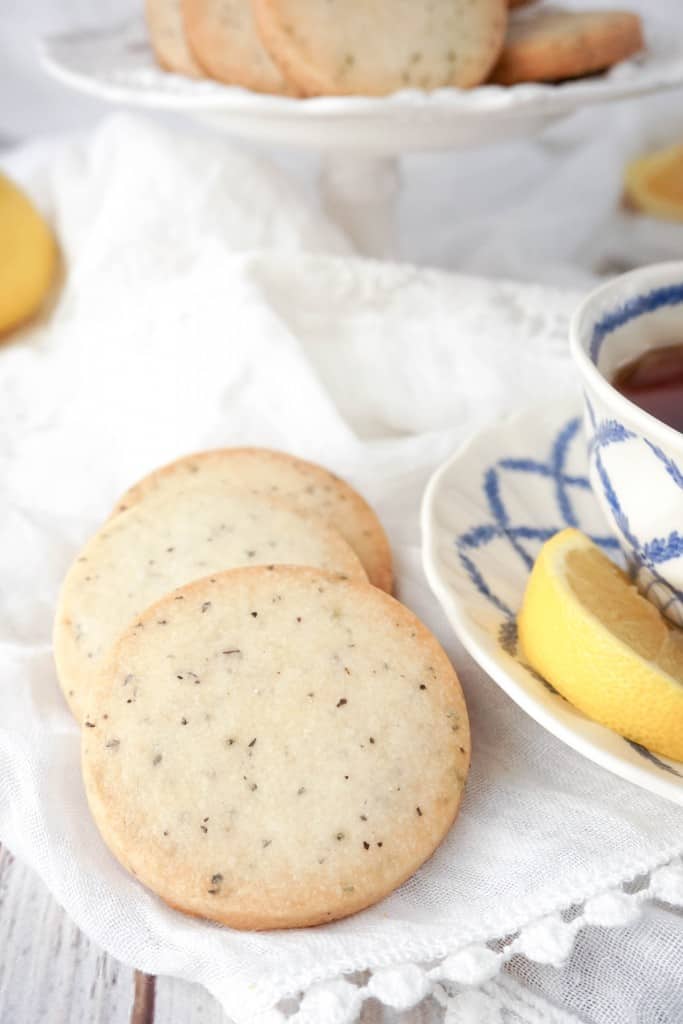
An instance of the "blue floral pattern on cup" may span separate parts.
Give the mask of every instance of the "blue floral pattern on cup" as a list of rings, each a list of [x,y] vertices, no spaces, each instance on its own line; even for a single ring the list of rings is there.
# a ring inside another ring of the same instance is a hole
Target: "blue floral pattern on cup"
[[[591,482],[618,537],[639,589],[649,598],[676,624],[683,626],[683,590],[672,579],[680,576],[683,563],[683,463],[639,428],[640,410],[634,409],[631,416],[616,416],[615,411],[630,406],[617,394],[612,402],[597,390],[584,374],[585,419]],[[683,281],[674,281],[630,295],[599,316],[586,339],[586,350],[590,360],[600,374],[604,375],[602,364],[607,344],[614,343],[618,349],[621,329],[631,329],[636,321],[680,307],[683,326]],[[654,514],[648,528],[644,524],[648,517],[636,513],[636,506],[642,503],[644,493],[654,508],[680,508],[680,517],[668,520],[663,528],[657,529],[659,517]]]
[[[587,415],[588,451],[591,468],[595,473],[605,501],[620,535],[626,542],[627,557],[640,590],[658,606],[665,614],[679,625],[683,625],[683,593],[669,585],[658,570],[668,562],[683,557],[683,532],[674,530],[661,537],[641,538],[632,528],[629,517],[622,505],[618,490],[605,466],[603,451],[610,446],[635,441],[644,444],[681,492],[682,522],[683,518],[683,474],[677,464],[658,447],[614,419],[598,420],[592,403],[586,394],[585,401]]]

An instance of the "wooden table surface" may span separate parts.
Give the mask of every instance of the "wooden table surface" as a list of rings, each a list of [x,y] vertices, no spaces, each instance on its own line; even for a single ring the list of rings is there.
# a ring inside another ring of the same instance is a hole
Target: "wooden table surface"
[[[90,941],[66,915],[34,872],[0,846],[0,1023],[5,1024],[229,1024],[229,1020],[213,997],[201,986],[166,977],[152,978],[118,962]],[[361,1024],[434,1024],[442,1016],[431,1001],[412,1012],[399,1015],[383,1009],[373,1001],[366,1003],[360,1018]]]

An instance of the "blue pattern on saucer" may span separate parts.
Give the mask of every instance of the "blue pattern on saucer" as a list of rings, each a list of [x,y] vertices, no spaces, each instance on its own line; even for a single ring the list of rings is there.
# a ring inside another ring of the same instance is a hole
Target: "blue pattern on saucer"
[[[491,520],[467,530],[456,539],[456,547],[461,564],[478,591],[509,619],[514,619],[514,612],[495,591],[477,564],[475,552],[498,538],[505,538],[522,561],[526,570],[530,571],[535,557],[524,548],[523,541],[534,541],[538,547],[562,528],[581,526],[572,500],[572,489],[591,490],[587,476],[568,474],[565,469],[571,442],[579,435],[581,420],[575,417],[565,423],[553,440],[547,461],[529,458],[501,458],[484,472],[483,489]],[[546,527],[514,523],[503,496],[502,479],[504,470],[516,474],[528,474],[549,478],[554,485],[556,519]],[[603,535],[592,537],[593,541],[606,551],[618,551],[619,545],[614,537]]]
[[[679,778],[683,778],[683,772],[680,772],[671,765],[664,762],[642,745],[631,740],[627,740],[628,745],[636,752],[649,761],[657,767]]]
[[[508,457],[498,458],[494,464],[483,469],[482,494],[488,513],[487,520],[469,528],[455,539],[455,547],[461,564],[473,586],[504,618],[498,627],[497,638],[500,648],[523,665],[524,669],[561,701],[565,699],[550,684],[521,659],[518,647],[516,614],[496,590],[495,584],[487,575],[478,556],[494,541],[504,540],[521,560],[526,572],[530,571],[539,546],[564,527],[582,527],[573,499],[574,491],[591,491],[587,476],[568,473],[566,469],[571,445],[575,441],[583,445],[581,434],[581,418],[577,416],[566,421],[554,436],[547,459]],[[542,477],[552,482],[555,505],[549,526],[516,522],[505,499],[504,482],[507,474]],[[617,422],[604,422],[594,428],[592,443],[598,459],[601,448],[613,443],[619,443],[635,435]],[[661,759],[641,745],[624,739],[624,743],[659,770],[683,779],[683,773]],[[617,554],[620,548],[616,539],[609,535],[590,533],[591,539],[606,552]],[[615,518],[628,529],[628,523],[614,494]],[[653,544],[646,547],[653,565],[662,555]],[[604,474],[603,485],[610,491],[609,478]],[[534,555],[524,545],[532,542]]]

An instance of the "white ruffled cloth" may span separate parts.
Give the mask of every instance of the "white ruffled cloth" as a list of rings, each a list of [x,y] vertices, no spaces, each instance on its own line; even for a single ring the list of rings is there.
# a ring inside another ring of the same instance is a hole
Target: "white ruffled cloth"
[[[82,930],[114,956],[150,973],[177,975],[206,985],[238,1024],[277,1024],[288,1012],[290,1024],[349,1024],[369,997],[402,1011],[431,995],[451,1024],[520,1021],[676,1022],[683,1018],[683,943],[673,908],[683,906],[683,810],[604,772],[551,737],[510,701],[461,650],[427,587],[420,567],[419,500],[429,473],[472,429],[510,410],[574,387],[564,337],[576,293],[362,261],[337,229],[322,219],[274,168],[212,139],[172,134],[145,120],[115,115],[88,140],[63,144],[49,167],[25,169],[27,183],[54,221],[67,263],[63,290],[51,315],[0,350],[0,840],[33,866]],[[355,483],[381,513],[396,554],[399,596],[437,632],[461,674],[473,725],[473,764],[462,813],[441,849],[407,884],[378,906],[343,922],[298,932],[243,934],[185,917],[167,908],[121,869],[102,844],[88,813],[79,771],[79,736],[57,686],[50,648],[51,619],[60,580],[79,547],[108,513],[120,491],[151,468],[195,448],[246,443],[277,446],[324,463]],[[647,971],[657,1004],[626,1017],[645,994]],[[556,970],[571,957],[571,972]]]

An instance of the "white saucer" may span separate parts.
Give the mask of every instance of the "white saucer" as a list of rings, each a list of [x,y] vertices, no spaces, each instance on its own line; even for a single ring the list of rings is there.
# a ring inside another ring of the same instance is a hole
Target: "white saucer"
[[[578,403],[556,403],[551,407],[536,408],[479,432],[434,474],[425,492],[422,509],[423,563],[430,585],[464,646],[479,664],[510,697],[543,727],[587,758],[635,784],[683,805],[683,764],[665,759],[589,720],[517,658],[516,615],[533,560],[542,542],[558,530],[573,525],[587,533],[617,561],[621,556],[589,487],[582,426]]]

